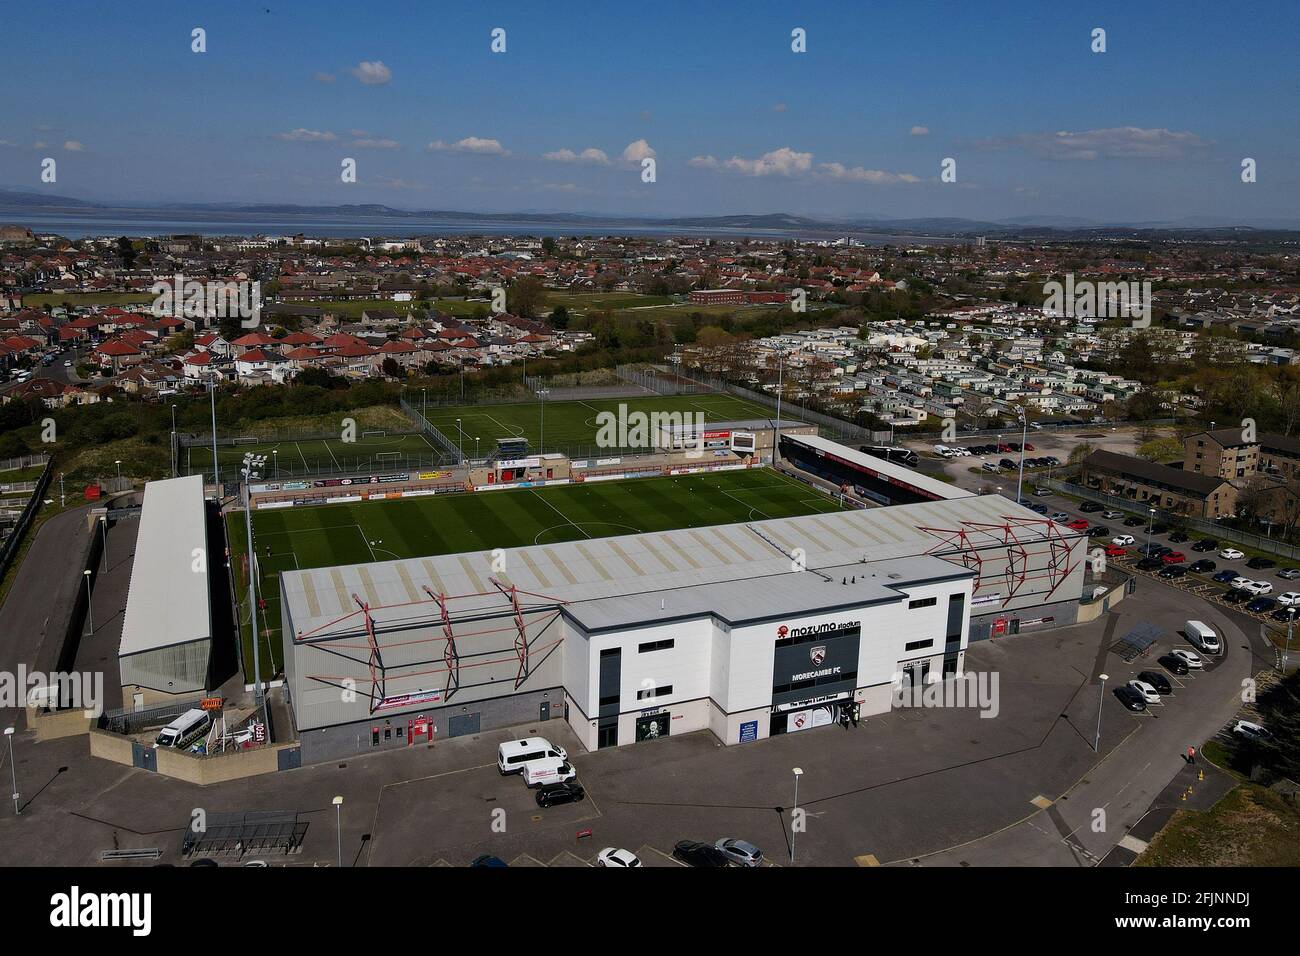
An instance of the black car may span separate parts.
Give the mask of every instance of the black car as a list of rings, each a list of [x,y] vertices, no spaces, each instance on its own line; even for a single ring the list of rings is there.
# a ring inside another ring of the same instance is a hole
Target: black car
[[[1145,525],[1145,520],[1136,516],[1129,516],[1123,520],[1123,525],[1127,527],[1137,527]]]
[[[1215,561],[1208,559],[1200,559],[1189,566],[1189,571],[1197,573],[1206,573],[1216,571],[1217,565]]]
[[[694,867],[729,867],[729,860],[721,851],[710,844],[684,840],[676,843],[672,852],[673,856],[682,862]]]
[[[1253,595],[1246,591],[1241,589],[1230,589],[1223,594],[1222,598],[1225,602],[1233,604],[1241,603],[1246,601],[1253,600]]]
[[[1172,655],[1166,655],[1159,658],[1158,661],[1165,669],[1176,675],[1184,675],[1188,674],[1189,670],[1187,663],[1181,659]]]
[[[1149,684],[1161,695],[1169,695],[1172,691],[1172,685],[1165,675],[1157,671],[1151,670],[1145,670],[1138,674],[1137,679]]]
[[[1139,553],[1149,557],[1161,557],[1165,554],[1170,552],[1170,549],[1165,546],[1153,543],[1143,545],[1137,549]]]
[[[507,868],[509,865],[498,857],[491,855],[480,855],[470,863],[470,867],[477,868]]]
[[[1179,578],[1186,576],[1187,572],[1187,568],[1182,565],[1175,564],[1173,565],[1168,565],[1161,569],[1159,573],[1160,577],[1168,579]]]
[[[1278,608],[1271,613],[1271,618],[1280,622],[1287,623],[1296,620],[1300,613],[1300,608],[1293,606],[1284,606]]]
[[[1191,549],[1198,552],[1204,552],[1213,551],[1218,548],[1218,544],[1217,539],[1207,538],[1199,540],[1191,546]]]
[[[1254,613],[1265,613],[1274,609],[1277,605],[1276,599],[1261,596],[1253,599],[1245,606],[1247,610]]]
[[[1079,511],[1083,513],[1094,513],[1103,510],[1103,505],[1093,502],[1084,502],[1079,507]]]
[[[543,786],[537,790],[535,798],[539,807],[547,808],[556,805],[580,801],[585,799],[585,789],[579,784],[573,781],[569,781]]]
[[[1002,458],[999,462],[999,467],[1004,469],[1013,470],[1018,467],[1016,462],[1008,458]]]
[[[1163,561],[1158,557],[1145,557],[1138,561],[1136,565],[1137,569],[1142,570],[1160,570],[1163,566]]]
[[[1123,703],[1125,707],[1132,711],[1145,711],[1147,707],[1146,701],[1143,695],[1137,691],[1125,685],[1120,687],[1115,690],[1116,697]]]
[[[1247,567],[1258,570],[1271,568],[1275,566],[1276,562],[1268,558],[1260,556],[1256,556],[1247,561]]]
[[[1185,531],[1176,531],[1169,535],[1169,540],[1173,543],[1184,543],[1190,540],[1190,536]]]
[[[1098,537],[1109,536],[1111,533],[1109,527],[1099,525],[1098,526],[1094,526],[1087,531],[1087,535],[1090,537]]]
[[[1151,533],[1163,535],[1169,531],[1169,525],[1162,523],[1155,523],[1151,528]]]

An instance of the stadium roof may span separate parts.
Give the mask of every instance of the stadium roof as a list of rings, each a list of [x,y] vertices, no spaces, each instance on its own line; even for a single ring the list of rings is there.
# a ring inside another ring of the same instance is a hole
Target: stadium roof
[[[974,493],[947,482],[931,477],[912,468],[861,452],[826,438],[815,435],[790,435],[787,440],[806,446],[882,476],[885,480],[909,486],[925,494],[944,499],[961,499],[975,497]]]
[[[202,476],[192,476],[146,483],[119,652],[120,657],[211,638],[209,583],[208,574],[193,571],[195,548],[206,552],[206,526]]]
[[[566,602],[569,615],[598,624],[653,609],[657,618],[659,601],[683,605],[747,620],[790,611],[804,590],[819,609],[831,598],[818,577],[859,579],[852,604],[886,598],[892,572],[936,579],[944,572],[939,563],[923,556],[958,555],[955,533],[963,530],[973,547],[1006,548],[1002,527],[1014,523],[1021,540],[1080,537],[1001,496],[988,495],[914,504],[512,548],[505,551],[505,572],[494,573],[491,550],[356,565],[282,572],[280,588],[298,640],[324,640],[355,632],[356,597],[368,604],[377,626],[415,625],[438,611],[424,588],[448,596],[448,611],[455,616],[498,614],[508,607],[500,587],[517,586],[524,610]],[[790,574],[795,549],[801,549],[809,573]],[[943,563],[958,577],[967,570],[951,561]],[[621,608],[606,602],[622,598]],[[745,581],[745,587],[720,587]],[[588,601],[603,607],[578,607]]]

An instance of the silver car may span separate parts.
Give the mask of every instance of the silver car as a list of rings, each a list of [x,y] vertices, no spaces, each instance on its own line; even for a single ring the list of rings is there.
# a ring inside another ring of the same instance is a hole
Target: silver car
[[[715,842],[715,848],[723,853],[732,864],[747,867],[756,867],[763,864],[763,855],[761,850],[749,842],[733,838],[721,838]]]

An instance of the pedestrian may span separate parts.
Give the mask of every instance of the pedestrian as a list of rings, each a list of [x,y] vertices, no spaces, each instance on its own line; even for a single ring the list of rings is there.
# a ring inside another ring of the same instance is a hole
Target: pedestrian
[[[1190,765],[1195,765],[1195,748],[1192,746],[1188,746],[1186,753],[1186,762]]]

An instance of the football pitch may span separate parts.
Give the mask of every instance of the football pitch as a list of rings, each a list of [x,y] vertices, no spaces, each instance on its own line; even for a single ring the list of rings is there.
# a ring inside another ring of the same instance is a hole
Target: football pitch
[[[253,526],[260,596],[266,604],[259,621],[262,660],[272,662],[272,673],[283,665],[279,636],[280,599],[277,575],[282,571],[514,547],[840,511],[839,503],[806,485],[767,468],[696,475],[555,486],[550,487],[254,511]],[[239,614],[246,661],[251,660],[248,626],[245,518],[234,511],[227,518],[240,602]]]
[[[217,457],[223,475],[232,480],[237,478],[236,471],[247,453],[266,456],[263,477],[268,480],[320,474],[382,473],[387,470],[401,471],[411,467],[428,467],[443,454],[431,439],[420,433],[406,434],[380,431],[368,432],[358,432],[354,442],[326,439],[252,441],[218,446]],[[184,473],[211,475],[213,454],[210,446],[181,447],[181,467]]]

